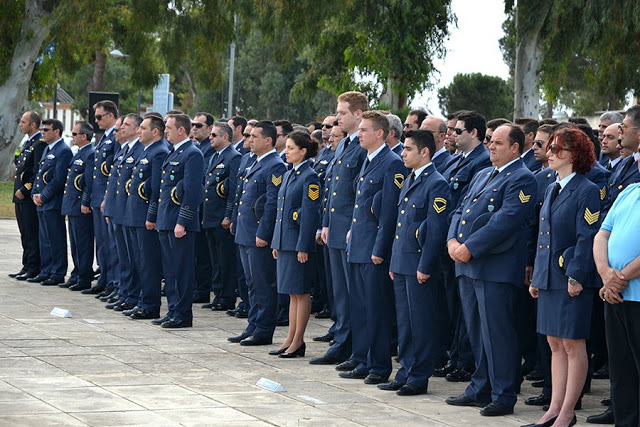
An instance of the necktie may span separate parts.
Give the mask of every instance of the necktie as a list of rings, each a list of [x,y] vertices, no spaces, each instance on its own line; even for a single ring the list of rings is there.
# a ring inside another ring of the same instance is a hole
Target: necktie
[[[606,169],[610,171],[612,168],[612,163],[613,162],[609,161],[606,167]]]
[[[126,157],[131,147],[130,145],[127,145],[125,149],[125,151],[123,157],[123,158],[127,158]]]
[[[344,147],[344,149],[345,151],[348,146],[351,140],[350,137],[346,137],[345,140]]]
[[[50,150],[49,151],[49,146],[46,146],[43,152],[42,157],[41,159],[45,159],[47,155]]]
[[[551,206],[557,197],[561,189],[561,186],[559,182],[556,182],[551,197],[550,202]]]
[[[364,169],[365,171],[370,163],[370,161],[368,157],[365,159],[363,171]]]
[[[209,165],[209,169],[216,163],[219,156],[219,154],[216,150],[210,160]]]
[[[492,174],[488,181],[488,183],[492,181],[499,173],[499,170],[497,169],[495,169]]]
[[[416,173],[412,172],[409,179],[409,186],[410,188],[413,183],[414,183],[415,179],[415,174]]]

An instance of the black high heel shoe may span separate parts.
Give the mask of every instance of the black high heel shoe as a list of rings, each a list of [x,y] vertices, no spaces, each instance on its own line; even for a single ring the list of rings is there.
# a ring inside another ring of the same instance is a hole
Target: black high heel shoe
[[[272,350],[268,352],[269,355],[273,355],[278,356],[286,352],[286,351],[289,347],[288,345],[287,347],[280,349]]]
[[[292,352],[288,353],[289,352],[284,352],[278,355],[278,357],[283,358],[289,358],[304,357],[305,355],[306,348],[306,344],[303,342],[301,346],[299,348]]]
[[[548,427],[552,426],[555,422],[557,418],[557,416],[556,416],[552,418],[543,423],[540,424],[534,423],[520,426],[523,427]]]

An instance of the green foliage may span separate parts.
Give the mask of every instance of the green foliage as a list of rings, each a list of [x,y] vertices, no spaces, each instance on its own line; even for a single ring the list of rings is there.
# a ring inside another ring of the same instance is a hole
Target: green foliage
[[[12,0],[10,1],[3,1],[0,7],[0,84],[4,83],[9,76],[9,67],[14,51],[20,37],[20,31],[24,12],[25,4],[25,0]]]
[[[439,89],[438,96],[440,109],[446,114],[459,110],[476,110],[488,120],[500,117],[508,117],[512,116],[513,96],[513,89],[504,80],[498,77],[484,75],[479,73],[471,74],[457,74],[449,86]]]

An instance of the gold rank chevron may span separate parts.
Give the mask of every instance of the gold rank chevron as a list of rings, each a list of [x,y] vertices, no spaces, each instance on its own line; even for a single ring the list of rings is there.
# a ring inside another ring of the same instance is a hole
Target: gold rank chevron
[[[308,197],[313,201],[317,200],[320,196],[320,192],[319,185],[314,184],[310,184],[308,187]]]
[[[394,183],[398,188],[402,188],[404,181],[405,178],[403,174],[398,173],[394,175]]]
[[[521,190],[520,189],[519,195],[519,199],[524,205],[524,203],[528,203],[530,201],[531,195],[525,195],[523,191]]]
[[[591,212],[588,207],[585,210],[584,217],[585,221],[590,225],[591,225],[595,224],[598,220],[600,215],[600,211],[597,211],[594,213]]]
[[[282,178],[283,176],[281,175],[278,177],[277,178],[275,174],[272,174],[272,182],[276,187],[280,185],[282,182]]]
[[[439,214],[443,212],[446,208],[447,203],[446,199],[440,197],[436,197],[434,200],[433,205],[434,210]]]
[[[606,195],[606,186],[603,186],[601,190],[600,191],[600,199],[603,200],[605,199]]]

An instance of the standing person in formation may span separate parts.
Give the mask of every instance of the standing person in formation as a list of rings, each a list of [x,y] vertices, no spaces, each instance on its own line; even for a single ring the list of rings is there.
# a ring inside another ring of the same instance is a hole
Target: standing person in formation
[[[269,353],[284,358],[292,358],[305,355],[304,335],[311,310],[311,299],[310,295],[312,280],[314,273],[315,235],[320,223],[320,200],[321,194],[318,176],[312,168],[310,158],[317,156],[318,144],[302,131],[294,131],[287,136],[285,152],[287,162],[294,166],[284,175],[283,183],[279,191],[275,226],[272,244],[273,256],[277,261],[277,285],[279,294],[289,294],[289,329],[286,339],[278,349]]]
[[[537,253],[530,292],[533,297],[538,299],[537,332],[546,336],[552,352],[552,394],[548,411],[533,426],[539,424],[563,426],[576,424],[574,408],[581,394],[587,373],[588,359],[585,340],[589,337],[594,292],[600,281],[594,280],[595,270],[592,247],[600,222],[600,200],[598,187],[584,176],[593,166],[595,159],[592,144],[585,133],[577,129],[565,128],[552,134],[548,154],[549,167],[557,173],[556,185],[548,187],[540,214]]]

